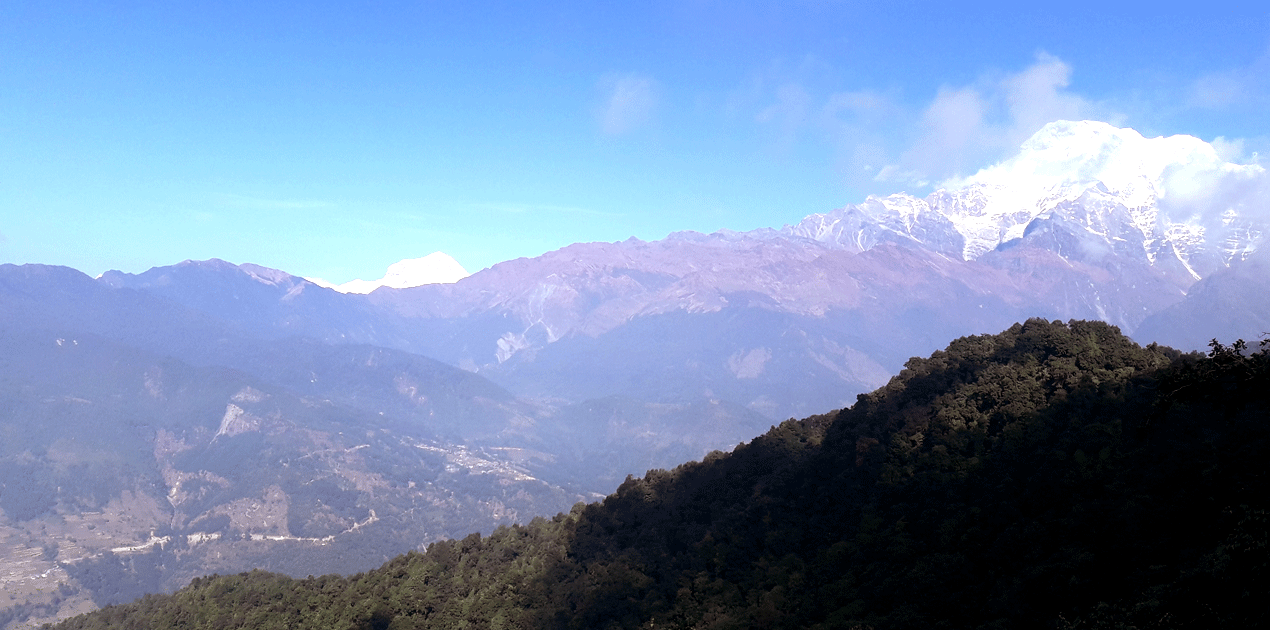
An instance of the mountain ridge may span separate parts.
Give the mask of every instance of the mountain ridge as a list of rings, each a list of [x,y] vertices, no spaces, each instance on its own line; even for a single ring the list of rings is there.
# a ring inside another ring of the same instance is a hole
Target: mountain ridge
[[[1199,266],[1205,238],[1221,242],[1220,265],[1250,254],[1265,227],[1261,220],[1255,226],[1229,225],[1242,219],[1238,204],[1222,208],[1201,207],[1206,198],[1189,199],[1198,181],[1215,188],[1265,179],[1265,169],[1257,165],[1238,165],[1221,159],[1211,145],[1191,136],[1146,139],[1132,129],[1120,129],[1095,121],[1058,121],[1047,125],[1022,144],[1019,154],[972,176],[949,182],[922,200],[904,193],[868,198],[864,203],[823,214],[814,214],[781,231],[845,247],[868,248],[878,237],[874,230],[909,238],[943,253],[955,253],[959,234],[962,259],[973,260],[1009,241],[1021,238],[1032,221],[1058,214],[1105,241],[1128,240],[1129,247],[1140,247],[1153,265],[1161,254],[1176,257],[1196,280],[1220,266],[1209,260],[1197,271],[1191,264],[1192,257]],[[1216,215],[1223,225],[1204,224]],[[1204,232],[1218,232],[1216,240]],[[1160,203],[1180,198],[1178,204]]]
[[[219,260],[189,261],[136,274],[108,272],[95,280],[66,268],[0,265],[0,314],[9,333],[38,329],[40,353],[93,336],[119,345],[116,362],[175,360],[194,370],[225,370],[255,384],[215,394],[202,433],[160,435],[152,424],[127,434],[144,455],[126,476],[163,463],[212,489],[235,479],[210,459],[177,460],[148,442],[233,450],[233,457],[313,442],[278,445],[266,433],[290,430],[282,419],[330,413],[374,427],[375,439],[355,440],[368,430],[359,424],[340,444],[362,473],[409,486],[410,456],[420,457],[439,493],[463,487],[492,501],[472,503],[458,490],[426,510],[457,510],[475,529],[524,512],[515,506],[585,494],[633,473],[731,448],[781,420],[845,407],[954,338],[998,331],[1030,318],[1104,320],[1144,341],[1175,340],[1185,349],[1202,348],[1212,337],[1253,339],[1266,330],[1266,286],[1258,209],[1250,205],[1265,177],[1252,167],[1226,168],[1209,150],[1197,166],[1136,175],[1132,192],[1073,176],[1053,190],[1033,186],[1030,205],[998,213],[984,182],[927,197],[875,198],[777,230],[678,232],[659,240],[575,244],[543,255],[500,263],[455,283],[345,295],[280,270]],[[296,518],[265,533],[242,530],[225,507],[214,529],[175,532],[184,535],[223,533],[323,538],[323,523],[364,523],[373,507],[379,520],[356,531],[390,528],[393,511],[371,505],[385,492],[413,496],[414,488],[365,491],[333,486],[317,492],[281,482],[226,501],[257,501],[275,516],[292,499]],[[9,494],[20,520],[0,520],[0,560],[30,568],[60,557],[56,548],[41,549],[31,528],[88,519],[73,506],[105,491],[113,503],[162,510],[169,481],[151,469],[147,482],[125,482],[66,497],[54,520]],[[146,405],[160,382],[143,374],[115,382],[87,373],[82,380],[95,394],[61,389],[41,399],[27,396],[40,372],[14,363],[0,377],[1,392],[37,418],[54,408],[91,418],[107,396],[118,402],[100,424],[113,427],[129,402]],[[108,585],[135,578],[156,585],[169,552],[146,544],[176,533],[111,530],[122,556],[87,560],[77,584]],[[63,467],[76,452],[41,443],[0,457],[0,484],[41,490],[29,476]],[[301,570],[268,554],[269,540],[221,540],[232,555]],[[948,215],[987,218],[994,246],[967,260],[967,243],[978,237]],[[1166,220],[1189,207],[1203,211],[1170,238]],[[1215,173],[1209,196],[1170,187],[1177,181],[1199,181]],[[510,502],[487,484],[489,474],[524,492]],[[337,503],[330,514],[310,500],[325,492]],[[10,410],[0,424],[18,427],[24,419]],[[259,474],[289,480],[285,470]]]
[[[914,358],[891,382],[839,412],[781,424],[730,453],[712,453],[703,460],[629,479],[605,499],[547,519],[432,545],[362,574],[294,580],[261,572],[198,579],[173,595],[152,597],[64,622],[58,628],[235,624],[247,628],[602,627],[734,628],[1116,627],[1256,627],[1267,618],[1258,598],[1266,583],[1266,481],[1261,466],[1267,446],[1265,385],[1270,377],[1270,354],[1216,343],[1207,358],[1154,345],[1143,348],[1101,322],[1029,320],[999,334],[960,338],[926,358]]]
[[[414,352],[481,374],[525,397],[553,404],[619,396],[656,404],[698,404],[728,390],[727,400],[776,420],[812,413],[808,400],[835,404],[875,387],[909,357],[930,352],[945,338],[996,330],[1027,317],[1102,319],[1133,335],[1152,316],[1151,333],[1203,348],[1195,339],[1232,336],[1255,337],[1252,320],[1228,320],[1232,327],[1182,334],[1197,323],[1165,320],[1159,313],[1176,313],[1197,281],[1254,255],[1264,232],[1264,210],[1253,202],[1268,191],[1264,168],[1225,162],[1212,146],[1192,137],[1149,138],[1102,123],[1059,121],[1039,130],[1014,157],[920,199],[906,194],[872,198],[777,229],[672,233],[662,240],[575,244],[535,257],[505,261],[456,282],[346,296],[277,273],[259,282],[246,282],[254,271],[207,264],[205,271],[227,276],[219,280],[192,273],[203,267],[159,268],[134,276],[112,272],[102,280],[155,293],[272,336],[301,335],[332,343],[364,343]],[[673,348],[697,345],[672,327],[677,312],[734,327],[718,338],[734,340],[699,357],[684,357]],[[746,326],[765,317],[731,314],[748,308],[784,313],[786,330],[781,340]],[[782,394],[772,375],[793,382],[795,373],[834,397]],[[650,336],[662,357],[644,351],[619,331],[634,326]],[[570,369],[569,363],[588,363],[583,349],[616,359],[587,373]],[[754,357],[751,368],[737,369],[738,357]],[[742,385],[756,386],[753,396],[742,393]],[[241,287],[227,278],[242,273]]]

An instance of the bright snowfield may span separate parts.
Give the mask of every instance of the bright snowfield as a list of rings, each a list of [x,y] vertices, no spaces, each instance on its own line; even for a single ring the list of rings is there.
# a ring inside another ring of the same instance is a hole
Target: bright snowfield
[[[442,252],[434,252],[421,258],[402,260],[389,266],[384,277],[377,280],[365,280],[357,279],[343,284],[335,285],[319,278],[305,278],[315,284],[344,293],[367,294],[381,287],[400,289],[440,283],[453,283],[470,275],[464,267],[450,256]]]
[[[1257,164],[1241,165],[1224,161],[1213,146],[1192,136],[1145,138],[1133,129],[1122,129],[1097,121],[1060,121],[1048,124],[1024,143],[1016,156],[961,180],[950,181],[923,200],[901,192],[823,214],[814,214],[782,232],[848,247],[868,249],[878,242],[879,231],[912,239],[938,251],[970,260],[1020,237],[1035,219],[1056,218],[1081,226],[1092,240],[1112,244],[1141,242],[1142,251],[1153,265],[1160,256],[1176,257],[1196,280],[1214,268],[1248,256],[1255,248],[1262,231],[1268,187],[1265,169]]]

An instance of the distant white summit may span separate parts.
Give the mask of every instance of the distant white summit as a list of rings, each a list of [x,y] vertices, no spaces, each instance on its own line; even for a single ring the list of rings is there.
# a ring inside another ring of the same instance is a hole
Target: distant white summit
[[[415,287],[429,284],[454,283],[470,275],[468,271],[450,256],[442,252],[435,252],[421,258],[402,260],[389,266],[384,277],[377,280],[366,280],[358,279],[337,285],[318,278],[305,278],[317,285],[333,289],[342,293],[367,294],[381,287],[400,289]]]
[[[1061,223],[1076,231],[1087,247],[1137,249],[1152,265],[1162,258],[1178,260],[1193,278],[1247,256],[1257,247],[1266,224],[1265,207],[1270,191],[1265,169],[1256,164],[1242,165],[1224,161],[1212,145],[1192,136],[1145,138],[1136,131],[1095,121],[1059,121],[1048,124],[1024,143],[1015,156],[964,179],[950,181],[923,200],[903,193],[882,197],[869,197],[865,202],[823,214],[813,214],[782,232],[844,247],[868,249],[882,240],[912,240],[945,254],[971,261],[1005,244],[1017,241],[1042,223]]]

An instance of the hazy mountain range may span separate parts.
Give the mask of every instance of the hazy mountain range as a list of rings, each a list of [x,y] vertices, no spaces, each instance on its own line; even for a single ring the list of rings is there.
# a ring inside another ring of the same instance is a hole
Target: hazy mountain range
[[[295,579],[262,570],[196,580],[172,596],[155,596],[76,618],[58,628],[324,629],[331,628],[765,628],[782,629],[879,628],[1260,628],[1270,619],[1263,602],[1267,583],[1267,475],[1270,350],[1217,345],[1206,358],[1159,346],[1140,347],[1103,322],[1032,320],[998,334],[964,337],[926,358],[914,358],[895,379],[840,412],[787,421],[729,452],[627,480],[605,499],[555,516],[434,544],[359,575]]]
[[[556,511],[611,490],[622,478],[729,448],[782,420],[841,408],[890,379],[911,356],[925,356],[958,336],[1002,330],[1029,317],[1105,320],[1138,340],[1198,349],[1213,337],[1254,339],[1270,328],[1270,289],[1262,243],[1267,214],[1265,169],[1225,162],[1210,145],[1190,137],[1153,138],[1095,122],[1058,122],[1043,128],[1010,160],[920,198],[899,194],[808,217],[795,225],[749,232],[675,233],[660,241],[576,244],[532,259],[509,260],[455,282],[396,289],[387,279],[369,294],[339,292],[275,269],[211,260],[91,278],[65,267],[0,266],[0,401],[0,569],[12,621],[53,617],[179,585],[198,574],[263,566],[296,574],[361,570],[411,546]]]

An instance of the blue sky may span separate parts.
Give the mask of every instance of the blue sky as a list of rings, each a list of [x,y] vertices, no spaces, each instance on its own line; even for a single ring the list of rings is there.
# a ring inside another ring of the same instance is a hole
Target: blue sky
[[[684,0],[646,3],[556,2],[506,6],[483,2],[265,3],[0,3],[0,262],[63,264],[94,275],[111,268],[131,271],[209,257],[260,264],[333,281],[378,277],[394,261],[444,250],[472,271],[515,257],[532,256],[579,241],[663,238],[669,231],[773,228],[874,195],[902,191],[924,194],[933,185],[1000,160],[1043,123],[1060,118],[1096,118],[1155,135],[1188,134],[1219,143],[1235,162],[1270,154],[1270,9],[1254,3],[1065,3],[1061,5],[958,3],[721,2]]]

